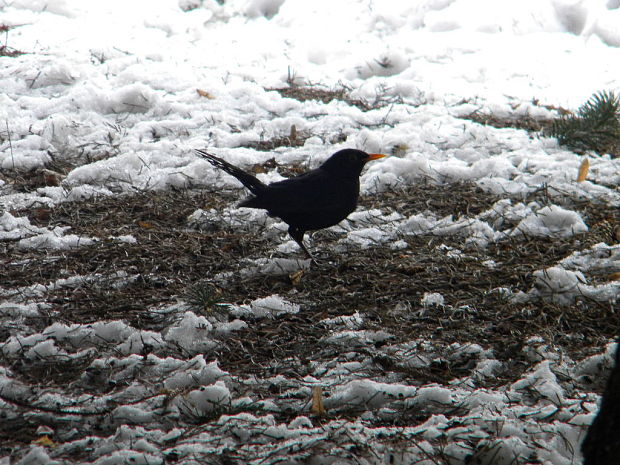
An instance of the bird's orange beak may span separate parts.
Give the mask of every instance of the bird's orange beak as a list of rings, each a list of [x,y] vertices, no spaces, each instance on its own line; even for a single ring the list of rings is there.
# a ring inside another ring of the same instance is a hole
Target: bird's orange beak
[[[382,158],[388,156],[384,154],[373,153],[368,155],[367,161],[370,161]]]

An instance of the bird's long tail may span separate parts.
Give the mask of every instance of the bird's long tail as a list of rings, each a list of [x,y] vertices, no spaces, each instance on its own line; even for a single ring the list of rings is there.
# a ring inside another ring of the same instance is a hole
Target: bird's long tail
[[[195,152],[200,156],[208,161],[216,167],[223,170],[236,178],[248,189],[255,195],[257,195],[267,186],[254,176],[248,173],[218,157],[201,150],[195,149]]]

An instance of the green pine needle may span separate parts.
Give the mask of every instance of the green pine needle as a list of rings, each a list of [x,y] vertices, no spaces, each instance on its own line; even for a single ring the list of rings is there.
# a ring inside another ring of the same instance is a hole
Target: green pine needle
[[[559,143],[579,152],[583,152],[591,150],[600,153],[616,153],[620,147],[620,100],[613,91],[603,91],[595,94],[584,104],[579,108],[576,114],[568,115],[556,120],[548,131],[548,135],[558,138]]]
[[[211,283],[205,281],[201,281],[194,284],[187,289],[186,290],[183,297],[186,302],[192,310],[202,313],[213,314],[223,314],[227,312],[228,306],[221,303],[221,292]]]

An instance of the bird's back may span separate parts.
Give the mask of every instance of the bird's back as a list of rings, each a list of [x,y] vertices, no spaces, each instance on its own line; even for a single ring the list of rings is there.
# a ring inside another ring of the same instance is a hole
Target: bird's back
[[[338,177],[322,169],[318,168],[300,176],[273,183],[267,186],[262,193],[243,202],[239,206],[266,209],[271,216],[278,217],[291,226],[304,230],[313,230],[320,229],[335,225],[347,217],[356,207],[359,194],[359,176]]]

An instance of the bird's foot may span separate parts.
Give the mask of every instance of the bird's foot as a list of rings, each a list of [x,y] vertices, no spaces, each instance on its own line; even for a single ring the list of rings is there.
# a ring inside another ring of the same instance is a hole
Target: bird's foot
[[[325,267],[333,266],[336,262],[328,257],[329,256],[323,257],[317,258],[317,257],[313,255],[313,256],[309,257],[311,266],[313,266],[319,268],[327,268]]]

